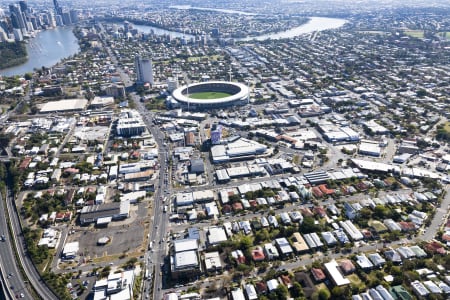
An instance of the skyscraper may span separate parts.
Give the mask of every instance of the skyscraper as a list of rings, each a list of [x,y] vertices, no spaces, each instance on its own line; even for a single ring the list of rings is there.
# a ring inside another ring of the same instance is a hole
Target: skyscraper
[[[57,0],[53,0],[55,12],[56,15],[62,15],[62,9],[59,5],[58,1]]]
[[[19,0],[19,5],[22,12],[26,14],[27,12],[28,14],[28,6],[26,1],[25,0],[21,0],[20,2]]]
[[[14,4],[10,4],[9,7],[13,28],[16,28],[26,30],[25,19],[24,21],[23,15],[21,9],[18,5]]]
[[[72,24],[74,24],[78,23],[78,11],[76,10],[72,10],[74,9],[70,10],[70,16]]]
[[[136,55],[135,58],[135,64],[137,79],[137,83],[143,84],[146,83],[150,83],[152,86],[154,83],[153,76],[152,63],[151,59],[147,57],[141,57],[140,55]]]

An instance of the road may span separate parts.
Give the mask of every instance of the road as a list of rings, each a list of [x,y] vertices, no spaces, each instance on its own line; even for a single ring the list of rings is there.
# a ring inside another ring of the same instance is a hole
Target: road
[[[153,214],[148,242],[153,244],[153,248],[150,252],[147,244],[147,251],[144,256],[145,258],[145,268],[151,271],[154,269],[152,280],[145,280],[143,286],[143,294],[146,299],[162,299],[163,280],[161,270],[164,264],[167,248],[166,238],[165,240],[169,220],[168,213],[163,213],[164,204],[170,206],[169,200],[163,204],[163,200],[170,197],[171,191],[168,161],[169,162],[170,150],[165,142],[165,135],[159,128],[152,123],[154,116],[152,112],[147,111],[137,95],[133,93],[131,95],[137,110],[141,113],[144,122],[157,143],[159,151],[159,163],[160,169],[158,181],[154,195]],[[133,84],[128,75],[121,69],[115,56],[109,48],[105,47],[114,65],[115,65],[126,88],[129,88]],[[151,289],[153,285],[153,295],[149,294]],[[104,28],[100,26],[102,32],[104,33]]]
[[[161,269],[163,267],[167,249],[166,236],[169,221],[168,214],[163,212],[164,205],[170,206],[170,199],[171,191],[169,171],[170,166],[168,164],[170,154],[170,150],[164,141],[164,134],[160,131],[159,127],[152,125],[153,113],[147,112],[145,108],[139,100],[137,96],[133,94],[133,98],[139,111],[144,114],[143,118],[147,127],[154,137],[159,149],[159,159],[160,169],[158,181],[158,185],[155,189],[153,208],[153,221],[151,224],[149,243],[152,242],[153,248],[145,254],[147,269],[155,271],[153,275],[153,294],[151,299],[162,299],[162,290],[163,286]],[[144,294],[148,300],[148,293],[151,289],[151,280],[147,280],[144,284]]]
[[[3,215],[0,218],[0,227],[2,231],[0,234],[5,236],[6,240],[4,242],[0,242],[0,261],[2,274],[6,281],[4,285],[5,285],[6,289],[5,294],[10,295],[13,297],[17,294],[23,293],[26,299],[32,299],[31,293],[28,290],[24,283],[27,280],[22,277],[18,267],[16,263],[16,259],[14,253],[12,242],[12,238],[9,233],[7,229],[7,222],[6,209],[4,203],[3,198],[0,194],[0,209]],[[6,275],[8,274],[13,274],[13,276]]]
[[[11,225],[12,229],[12,233],[15,238],[10,240],[12,243],[14,240],[16,248],[18,252],[19,262],[22,266],[24,270],[27,275],[29,283],[31,284],[38,294],[42,299],[49,300],[58,299],[58,297],[48,288],[46,284],[42,282],[40,275],[30,258],[24,250],[26,246],[25,241],[23,237],[21,224],[20,224],[18,212],[16,210],[14,203],[14,198],[13,193],[8,187],[7,196],[7,211],[3,211],[10,216]],[[23,287],[23,282],[22,284],[17,287]],[[18,290],[16,291],[19,293],[22,291]],[[13,262],[16,263],[15,257]],[[34,299],[30,297],[29,299]]]

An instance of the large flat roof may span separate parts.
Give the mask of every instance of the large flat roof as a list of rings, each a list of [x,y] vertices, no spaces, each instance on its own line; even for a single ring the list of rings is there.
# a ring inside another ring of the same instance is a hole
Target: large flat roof
[[[88,100],[84,99],[65,99],[67,100],[52,101],[45,103],[41,108],[40,113],[61,112],[67,111],[82,110],[85,108],[88,103]]]
[[[196,239],[181,239],[183,240],[178,240],[174,241],[174,249],[176,253],[186,251],[193,250],[197,250],[198,248],[198,244]]]
[[[175,266],[177,269],[191,267],[195,267],[199,265],[197,254],[197,251],[193,250],[189,251],[186,251],[178,253],[175,254]]]

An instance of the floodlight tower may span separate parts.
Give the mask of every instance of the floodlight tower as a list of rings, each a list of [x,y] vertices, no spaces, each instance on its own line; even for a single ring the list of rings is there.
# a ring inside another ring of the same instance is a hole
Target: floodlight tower
[[[250,102],[250,96],[249,81],[250,81],[248,77],[246,80],[247,86],[247,104],[251,103]]]

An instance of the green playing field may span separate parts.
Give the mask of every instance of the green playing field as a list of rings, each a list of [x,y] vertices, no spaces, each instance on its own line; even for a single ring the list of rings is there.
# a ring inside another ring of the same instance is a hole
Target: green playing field
[[[197,92],[199,93],[195,93],[189,94],[189,98],[196,99],[201,99],[205,100],[214,99],[218,99],[228,97],[232,95],[232,94],[224,92]]]

